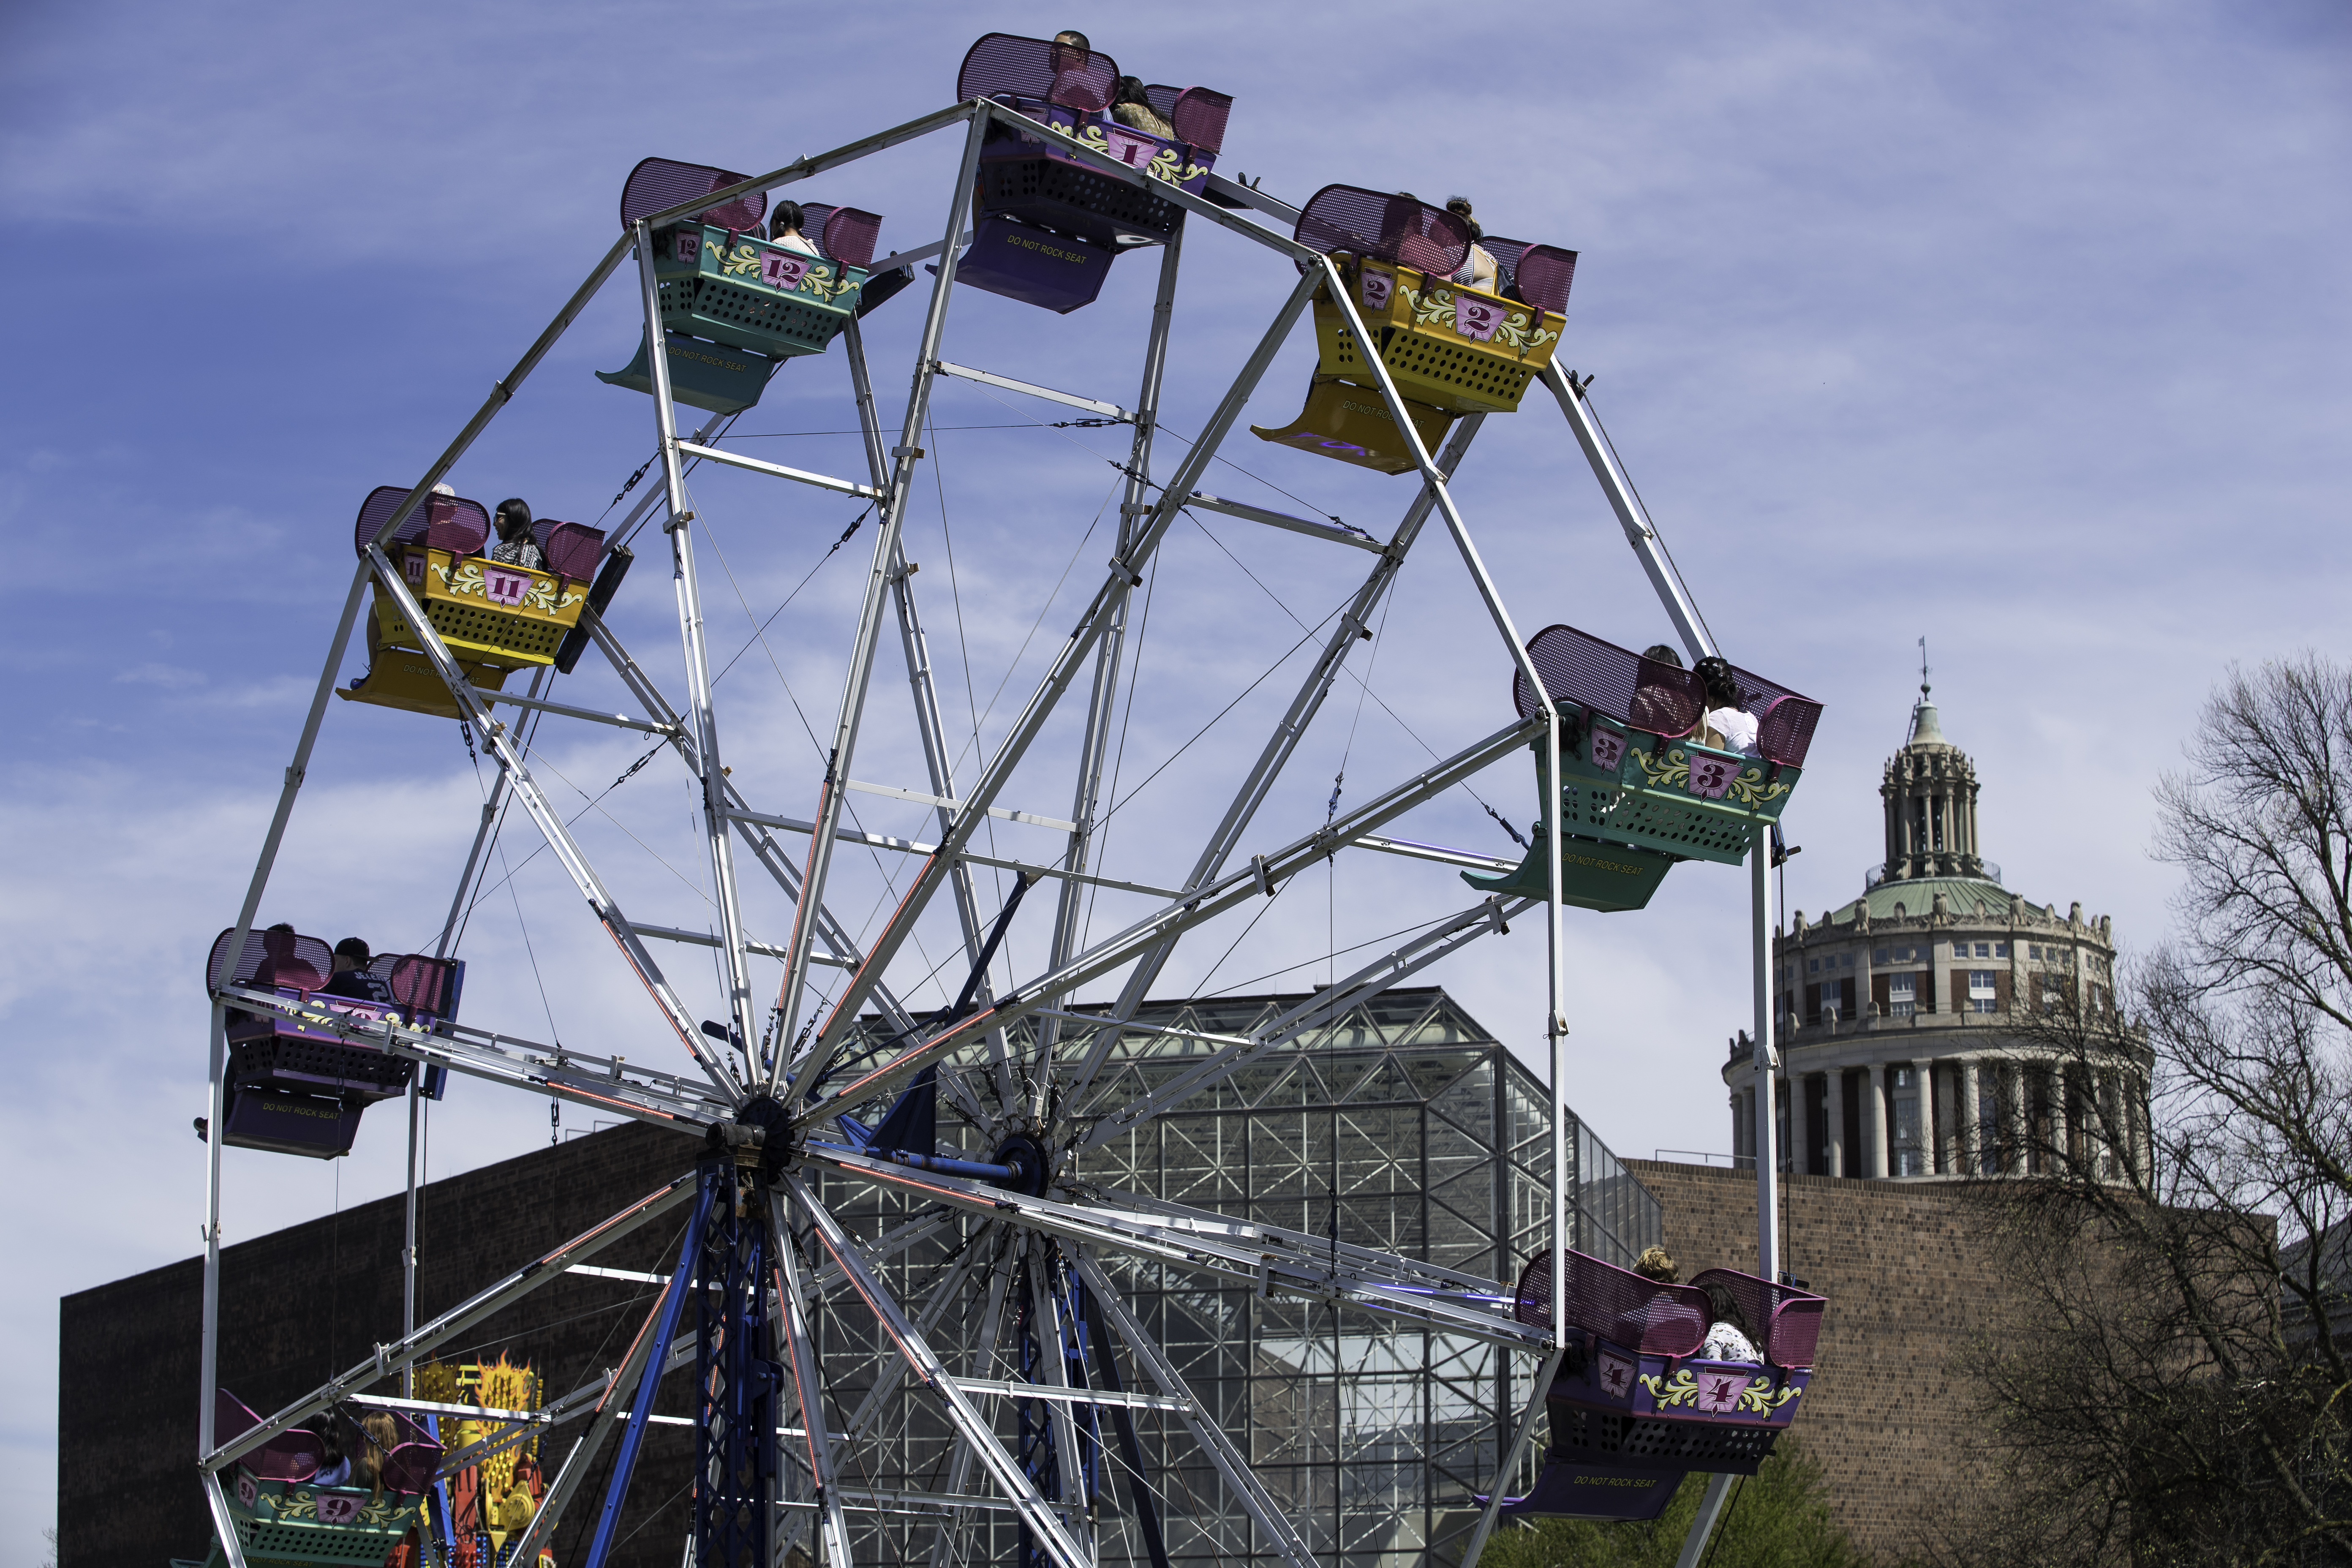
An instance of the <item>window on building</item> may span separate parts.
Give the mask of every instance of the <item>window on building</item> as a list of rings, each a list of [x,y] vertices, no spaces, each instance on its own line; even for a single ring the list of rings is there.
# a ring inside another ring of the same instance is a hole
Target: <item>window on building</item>
[[[1969,1004],[1971,1012],[1988,1014],[1996,1011],[1997,991],[1995,972],[1989,970],[1970,970],[1969,976]]]
[[[1839,963],[1842,968],[1850,969],[1854,967],[1855,955],[1850,952],[1840,955]]]
[[[2038,944],[2029,944],[2029,958],[2037,961],[2041,960],[2043,955],[2042,947]]]
[[[1901,973],[1889,977],[1889,1013],[1894,1017],[1912,1017],[1916,1012],[1916,973]]]
[[[1905,1068],[1895,1072],[1895,1092],[1893,1098],[1895,1173],[1898,1175],[1918,1175],[1925,1173],[1916,1076],[1913,1070]]]
[[[1809,959],[1807,967],[1809,973],[1819,973],[1822,966],[1820,958]]]
[[[1880,965],[1886,964],[1889,961],[1889,948],[1880,947],[1874,950],[1873,954],[1873,963]]]
[[[1993,956],[1997,958],[2008,958],[2010,954],[2010,944],[2003,942],[1995,942],[1993,946]]]
[[[1978,958],[1984,958],[1991,956],[1989,943],[1980,942],[1974,944],[1974,956]]]

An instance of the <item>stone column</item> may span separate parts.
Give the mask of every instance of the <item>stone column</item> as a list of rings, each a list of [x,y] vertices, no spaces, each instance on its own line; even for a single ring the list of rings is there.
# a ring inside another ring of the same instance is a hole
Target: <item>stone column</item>
[[[1982,1144],[1981,1089],[1979,1060],[1971,1056],[1959,1063],[1960,1113],[1957,1121],[1958,1144],[1962,1170],[1972,1178],[1983,1173]]]
[[[1844,1068],[1833,1068],[1824,1074],[1825,1173],[1832,1177],[1845,1175],[1843,1135],[1844,1112]]]
[[[1888,1121],[1884,1064],[1874,1063],[1865,1068],[1862,1103],[1863,1176],[1883,1179],[1888,1175]]]
[[[2022,1176],[2027,1173],[2026,1153],[2029,1131],[2026,1121],[2025,1068],[2021,1062],[2012,1061],[2002,1067],[2002,1090],[2006,1125],[2003,1169],[2011,1176]]]

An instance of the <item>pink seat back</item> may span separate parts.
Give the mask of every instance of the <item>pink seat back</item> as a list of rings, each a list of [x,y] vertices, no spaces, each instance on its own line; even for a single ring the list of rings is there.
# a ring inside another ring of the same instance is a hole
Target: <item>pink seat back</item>
[[[1051,40],[1001,33],[985,34],[970,47],[958,72],[957,98],[961,100],[1005,95],[1048,101],[1088,112],[1102,110],[1109,104],[1119,73],[1114,58],[1098,51],[1089,52],[1055,44]]]
[[[491,527],[488,510],[478,502],[458,497],[447,497],[431,494],[404,519],[387,542],[423,544],[464,555],[478,552]],[[380,486],[371,491],[363,502],[354,527],[354,552],[363,555],[368,545],[411,492],[408,486]]]
[[[1826,1301],[1820,1296],[1728,1269],[1708,1269],[1693,1278],[1693,1285],[1720,1284],[1731,1291],[1768,1361],[1775,1365],[1791,1369],[1809,1369],[1813,1363]]]
[[[1221,152],[1232,104],[1232,97],[1201,87],[1185,89],[1173,101],[1172,111],[1161,110],[1174,127],[1176,141],[1212,153]]]
[[[1545,245],[1529,247],[1517,259],[1514,272],[1518,296],[1530,306],[1555,313],[1565,313],[1579,253]]]
[[[1626,719],[1634,727],[1670,740],[1688,733],[1706,710],[1705,686],[1696,673],[1638,656],[1638,671],[1633,701]]]
[[[850,206],[828,208],[821,220],[811,208],[811,220],[817,226],[818,242],[824,254],[845,266],[865,268],[872,261],[877,245],[881,216]]]
[[[332,950],[321,940],[292,933],[262,931],[249,931],[241,950],[233,956],[227,950],[233,928],[217,935],[207,958],[207,988],[215,991],[231,984],[266,990],[281,985],[314,991],[332,971]]]
[[[442,1445],[425,1439],[404,1442],[394,1447],[383,1459],[381,1473],[385,1490],[410,1496],[424,1491],[430,1484],[443,1454]]]
[[[316,1435],[303,1429],[283,1431],[243,1457],[239,1463],[260,1479],[298,1483],[308,1480],[318,1471],[323,1449]],[[226,1389],[215,1388],[215,1441],[226,1445],[260,1424],[260,1418]]]
[[[417,954],[377,958],[369,967],[384,977],[395,1001],[402,1005],[446,1018],[449,1016],[457,963]]]
[[[624,229],[644,217],[676,207],[744,180],[749,176],[710,166],[648,157],[635,166],[625,180],[619,208]],[[755,191],[727,203],[707,208],[697,215],[701,222],[741,233],[757,229],[768,207],[767,194]]]
[[[1566,625],[1553,625],[1538,633],[1528,644],[1528,658],[1553,700],[1590,707],[1631,726],[1670,739],[1687,733],[1706,710],[1705,688],[1696,672],[1658,663]],[[1822,706],[1735,665],[1732,673],[1740,692],[1743,710],[1759,716],[1759,751],[1769,760],[1801,766]],[[1527,681],[1514,672],[1513,702],[1522,718],[1534,716],[1538,710]]]
[[[1567,1289],[1560,1292],[1567,1321],[1574,1327],[1647,1353],[1678,1358],[1694,1352],[1704,1337],[1707,1321],[1705,1297],[1690,1287],[1664,1285],[1572,1249],[1567,1251]],[[1549,1252],[1538,1254],[1523,1268],[1515,1292],[1514,1315],[1522,1322],[1549,1325],[1553,1306]]]
[[[1802,767],[1822,709],[1822,704],[1790,693],[1771,699],[1759,724],[1758,752],[1769,761],[1794,767]]]
[[[1294,233],[1298,243],[1321,252],[1342,251],[1392,261],[1433,274],[1449,275],[1461,267],[1470,243],[1468,227],[1455,216],[1408,196],[1334,184],[1317,192],[1303,207]]]
[[[604,531],[583,524],[561,521],[533,525],[548,571],[583,582],[593,578],[602,554]]]

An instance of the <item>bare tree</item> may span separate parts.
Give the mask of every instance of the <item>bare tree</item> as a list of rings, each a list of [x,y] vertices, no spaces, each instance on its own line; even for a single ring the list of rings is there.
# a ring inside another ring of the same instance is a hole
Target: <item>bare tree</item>
[[[1989,1337],[1973,1369],[1986,1393],[2000,1504],[1950,1538],[1942,1555],[1987,1563],[2233,1564],[2352,1563],[2352,1447],[2347,1441],[2345,1240],[2352,1232],[2352,671],[2312,655],[2231,674],[2207,704],[2188,750],[2189,769],[2161,781],[2157,856],[2184,871],[2174,938],[2123,976],[2123,1012],[2074,996],[2027,1026],[2050,1064],[2051,1111],[2028,1129],[2037,1179],[1988,1184],[1986,1219],[2021,1291],[2018,1317]],[[2149,1073],[2150,1100],[2098,1091],[2119,1068]]]

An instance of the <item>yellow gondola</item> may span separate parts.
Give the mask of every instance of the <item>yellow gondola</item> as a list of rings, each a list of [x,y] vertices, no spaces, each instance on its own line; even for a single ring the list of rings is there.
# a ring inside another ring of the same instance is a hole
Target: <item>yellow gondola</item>
[[[1334,185],[1318,192],[1303,209],[1296,232],[1298,241],[1330,255],[1424,446],[1433,449],[1460,414],[1515,412],[1528,384],[1549,365],[1565,328],[1564,308],[1575,265],[1575,253],[1514,240],[1480,238],[1497,264],[1496,290],[1479,289],[1454,280],[1469,256],[1473,236],[1464,218],[1409,197]],[[1302,415],[1285,428],[1251,427],[1258,437],[1392,474],[1414,468],[1411,448],[1381,399],[1370,362],[1327,285],[1313,303],[1320,361]]]

